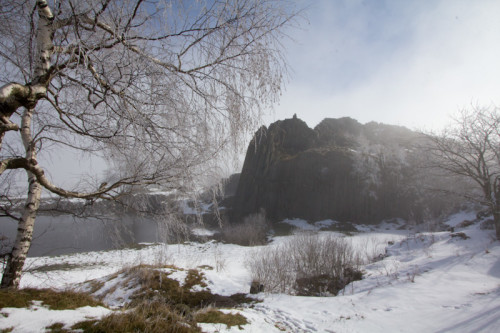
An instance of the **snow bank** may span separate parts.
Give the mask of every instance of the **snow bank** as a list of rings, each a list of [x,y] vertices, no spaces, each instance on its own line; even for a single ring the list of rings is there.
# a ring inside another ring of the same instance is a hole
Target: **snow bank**
[[[357,234],[351,237],[353,245],[366,252],[367,256],[377,256],[383,259],[364,266],[364,279],[350,284],[336,297],[303,297],[283,295],[259,294],[263,302],[239,310],[251,323],[242,327],[244,332],[476,332],[497,332],[500,325],[500,242],[494,240],[494,231],[480,229],[477,223],[463,228],[457,227],[464,219],[474,219],[473,213],[463,213],[449,219],[446,223],[456,227],[455,231],[464,232],[468,238],[455,237],[449,232],[426,233],[411,235],[406,231],[391,230]],[[245,264],[246,258],[257,253],[255,248],[212,242],[203,244],[193,243],[169,246],[158,244],[151,244],[141,249],[86,253],[48,258],[28,258],[27,265],[30,270],[24,274],[21,283],[23,287],[30,286],[64,288],[89,279],[98,279],[117,271],[125,266],[141,264],[171,264],[186,269],[199,267],[204,273],[212,292],[224,295],[249,292],[251,278]],[[0,328],[15,327],[15,332],[30,332],[31,316],[35,316],[33,322],[44,320],[37,328],[48,326],[52,321],[74,322],[87,315],[83,311],[95,311],[96,317],[107,311],[100,309],[74,311],[48,314],[46,309],[2,309],[9,317],[0,316]],[[236,326],[227,331],[224,325],[203,325],[203,329],[209,332],[241,332]],[[308,227],[303,220],[288,220],[292,224]],[[277,237],[269,246],[275,246],[288,237]],[[42,271],[41,267],[54,267]]]
[[[67,329],[77,322],[99,318],[108,314],[112,311],[102,307],[91,307],[87,306],[73,310],[51,310],[35,302],[35,304],[29,308],[4,308],[0,310],[0,330],[13,328],[12,333],[34,333],[45,332],[45,328],[56,323],[64,323]]]

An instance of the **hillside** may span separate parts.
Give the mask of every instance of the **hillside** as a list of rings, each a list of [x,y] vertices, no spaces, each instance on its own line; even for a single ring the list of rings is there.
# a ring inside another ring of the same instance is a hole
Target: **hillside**
[[[375,227],[356,225],[359,230],[366,230],[348,238],[357,249],[371,258],[383,254],[383,259],[363,265],[364,278],[349,285],[335,297],[309,297],[261,293],[255,296],[263,302],[226,311],[240,314],[247,318],[248,324],[229,328],[221,324],[199,324],[204,332],[446,332],[495,332],[500,324],[500,243],[491,239],[494,231],[481,229],[481,220],[475,220],[475,212],[463,212],[448,219],[446,224],[455,228],[454,232],[414,233],[408,230],[398,230],[401,225],[389,224]],[[32,258],[28,260],[27,270],[22,279],[22,287],[74,288],[87,281],[106,281],[107,289],[116,284],[106,303],[117,306],[115,301],[126,302],[135,286],[119,287],[120,276],[115,273],[130,265],[166,263],[184,269],[197,268],[205,274],[209,290],[222,295],[231,295],[235,293],[248,293],[252,277],[245,260],[268,248],[276,247],[293,236],[275,237],[270,245],[255,248],[213,242],[170,245],[145,244],[142,249],[84,253],[65,256]],[[28,308],[4,308],[0,310],[0,329],[13,328],[12,332],[38,332],[57,322],[68,327],[87,316],[96,318],[118,310],[86,307],[74,310],[50,310],[38,304]],[[462,238],[460,232],[467,236]]]
[[[433,179],[429,170],[421,168],[427,155],[418,148],[424,139],[422,135],[402,127],[375,123],[361,124],[352,118],[325,119],[312,130],[301,119],[295,117],[275,122],[268,127],[260,128],[249,145],[233,203],[232,217],[236,222],[245,216],[264,210],[270,220],[277,221],[287,218],[300,218],[310,221],[329,219],[346,222],[378,223],[385,219],[400,218],[413,219],[421,223],[424,219],[448,213],[454,204],[451,197],[428,191],[429,186],[444,181]]]

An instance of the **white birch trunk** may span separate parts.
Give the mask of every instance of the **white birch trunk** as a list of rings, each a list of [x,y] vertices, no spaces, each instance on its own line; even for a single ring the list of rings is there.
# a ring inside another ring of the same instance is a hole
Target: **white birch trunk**
[[[39,207],[42,189],[34,174],[28,171],[28,181],[29,183],[28,194],[22,217],[18,224],[17,236],[12,250],[7,259],[7,264],[4,271],[1,284],[1,288],[18,288],[20,283],[22,271],[31,243],[33,234],[35,218]],[[36,160],[36,149],[32,141],[31,128],[31,121],[33,113],[33,109],[26,109],[22,117],[22,123],[21,134],[26,153],[26,159]]]
[[[2,143],[5,135],[5,131],[0,131],[0,152],[2,148]]]
[[[33,99],[24,104],[25,110],[22,116],[21,127],[21,136],[26,154],[26,159],[36,165],[36,150],[31,131],[31,123],[35,106],[38,99],[45,91],[50,69],[50,59],[54,47],[52,42],[53,34],[53,22],[54,18],[49,6],[45,0],[37,0],[37,6],[39,18],[37,30],[37,56],[33,83],[38,87],[34,90],[39,90],[39,83],[42,83],[42,94],[33,93],[32,89],[27,89],[30,91],[28,99]],[[22,216],[18,224],[17,235],[12,250],[7,259],[7,263],[2,278],[0,288],[19,288],[23,267],[31,244],[36,216],[40,203],[42,187],[33,172],[27,171],[28,179],[28,193]],[[2,90],[2,103],[9,98],[16,99],[22,90],[26,90],[26,86],[19,89],[12,88],[9,95],[9,88],[4,86]],[[7,124],[3,118],[3,124]],[[0,139],[3,139],[3,132]],[[7,96],[3,96],[5,92]]]
[[[38,0],[37,3],[39,20],[38,23],[36,40],[37,42],[37,54],[36,65],[34,74],[37,81],[43,80],[48,73],[51,65],[51,57],[54,47],[52,40],[54,31],[53,30],[53,25],[54,17],[46,0]]]

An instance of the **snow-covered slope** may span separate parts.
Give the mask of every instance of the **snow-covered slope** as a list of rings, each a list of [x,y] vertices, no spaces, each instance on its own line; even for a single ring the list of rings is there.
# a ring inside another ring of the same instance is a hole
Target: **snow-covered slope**
[[[389,230],[385,227],[375,232],[352,235],[352,243],[369,256],[387,252],[384,259],[364,266],[364,279],[350,284],[336,297],[303,297],[278,294],[258,294],[263,302],[239,310],[251,323],[243,326],[244,332],[484,332],[500,332],[500,242],[493,239],[493,230],[480,230],[478,223],[462,228],[456,226],[465,219],[472,219],[472,215],[461,214],[449,219],[448,224],[456,227],[454,232],[423,233],[414,235],[405,231]],[[67,288],[90,279],[101,278],[129,265],[167,263],[186,268],[201,267],[208,280],[210,289],[215,293],[227,295],[249,291],[251,277],[246,268],[245,259],[255,254],[255,248],[211,242],[203,244],[194,243],[181,245],[150,245],[140,249],[87,253],[56,257],[30,258],[27,264],[28,272],[23,275],[22,286]],[[0,329],[16,326],[14,332],[38,332],[47,326],[47,311],[20,309],[2,309],[9,317],[0,316]],[[209,332],[241,332],[237,327],[227,330],[224,325],[203,324],[203,330]],[[32,325],[27,328],[14,319],[21,315]],[[278,237],[268,247],[283,241],[287,237]]]
[[[348,286],[343,295],[331,298],[296,297],[283,295],[270,295],[265,297],[265,302],[256,306],[254,311],[260,311],[266,319],[272,318],[294,332],[500,332],[500,247],[498,241],[493,242],[489,232],[480,231],[473,227],[464,232],[471,238],[464,240],[459,237],[451,237],[449,232],[439,233],[420,234],[398,242],[388,248],[388,256],[383,260],[367,266],[365,278]]]

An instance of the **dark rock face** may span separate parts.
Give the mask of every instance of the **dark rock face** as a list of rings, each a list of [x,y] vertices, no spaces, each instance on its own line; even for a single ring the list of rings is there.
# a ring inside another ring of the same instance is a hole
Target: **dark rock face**
[[[380,193],[367,191],[365,179],[353,171],[360,158],[358,152],[360,137],[380,146],[384,140],[404,142],[404,138],[409,139],[412,132],[404,128],[373,123],[363,125],[350,118],[332,119],[324,119],[313,131],[304,121],[294,118],[272,123],[269,128],[263,127],[258,130],[249,146],[233,203],[233,220],[237,221],[243,217],[263,209],[271,220],[277,221],[286,218],[301,218],[311,221],[326,219],[355,222],[379,220],[384,218],[401,217],[409,212],[412,198],[401,194],[396,186],[392,186],[391,182],[402,183],[398,176],[387,176],[384,184],[376,186]]]
[[[231,175],[227,178],[222,180],[223,188],[223,193],[224,197],[228,197],[233,196],[237,193],[236,192],[240,177],[241,173],[236,173]]]

